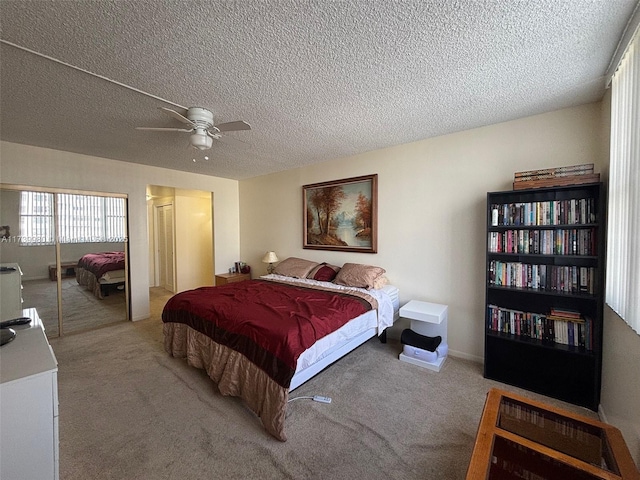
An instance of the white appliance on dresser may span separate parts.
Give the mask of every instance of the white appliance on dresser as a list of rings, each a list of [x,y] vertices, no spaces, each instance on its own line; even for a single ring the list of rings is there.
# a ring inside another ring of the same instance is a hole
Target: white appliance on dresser
[[[0,268],[0,321],[20,317],[23,308],[22,303],[22,271],[17,263],[1,263]]]
[[[47,340],[42,323],[34,308],[21,310],[20,316],[26,316],[32,319],[30,324],[10,327],[15,330],[16,336],[12,341],[0,347],[0,480],[48,479],[59,480],[58,398],[57,385],[57,360]]]

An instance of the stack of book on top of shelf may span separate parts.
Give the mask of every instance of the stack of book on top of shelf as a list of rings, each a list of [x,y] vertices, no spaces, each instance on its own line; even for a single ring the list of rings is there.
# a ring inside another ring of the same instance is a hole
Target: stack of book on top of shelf
[[[572,346],[577,346],[584,347],[589,350],[593,350],[592,323],[590,319],[584,317],[577,311],[555,308],[551,308],[549,313],[546,317],[549,326],[553,329],[554,339],[555,342]]]
[[[594,164],[582,164],[578,165],[551,168],[518,172],[514,173],[514,181],[513,186],[514,190],[534,188],[564,186],[571,185],[591,183],[596,183],[600,181],[600,174],[594,173]]]

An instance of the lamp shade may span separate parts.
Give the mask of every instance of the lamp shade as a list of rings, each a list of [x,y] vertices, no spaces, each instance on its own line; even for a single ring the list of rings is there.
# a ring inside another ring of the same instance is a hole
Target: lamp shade
[[[274,251],[267,251],[262,259],[263,264],[264,263],[271,263],[278,262],[278,259]]]

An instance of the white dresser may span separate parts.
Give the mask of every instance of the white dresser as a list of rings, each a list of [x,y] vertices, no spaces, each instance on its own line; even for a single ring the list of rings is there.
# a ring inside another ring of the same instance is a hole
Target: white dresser
[[[0,271],[0,320],[5,320],[20,317],[22,310],[22,273],[17,263],[2,263],[0,266],[9,270]]]
[[[12,327],[17,332],[14,340],[0,347],[0,476],[2,480],[48,479],[59,480],[58,398],[57,385],[57,360],[47,340],[41,321],[35,309],[26,309],[21,311],[19,316],[27,316],[32,318],[32,324]]]

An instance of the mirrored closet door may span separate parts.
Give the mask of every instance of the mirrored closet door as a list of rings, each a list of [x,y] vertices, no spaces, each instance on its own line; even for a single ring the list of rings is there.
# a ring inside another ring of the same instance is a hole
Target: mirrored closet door
[[[22,272],[23,308],[36,308],[45,326],[47,336],[52,337],[94,328],[129,319],[129,306],[126,196],[109,195],[96,192],[83,192],[4,185],[0,190],[0,223],[11,233],[0,242],[0,263],[5,264],[17,264]]]

